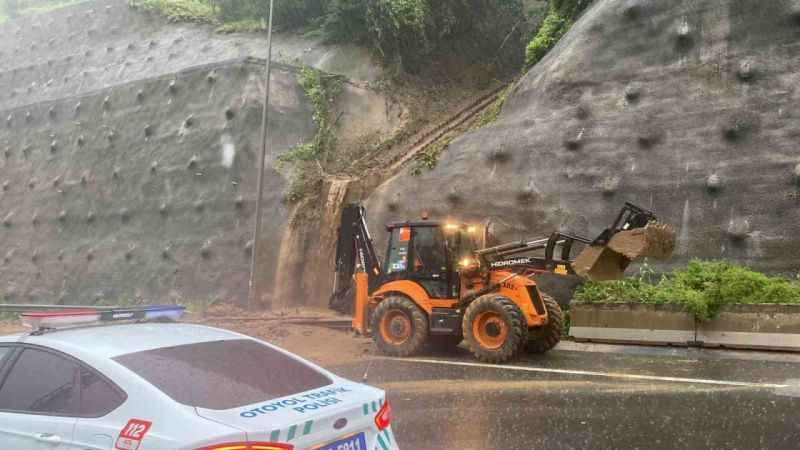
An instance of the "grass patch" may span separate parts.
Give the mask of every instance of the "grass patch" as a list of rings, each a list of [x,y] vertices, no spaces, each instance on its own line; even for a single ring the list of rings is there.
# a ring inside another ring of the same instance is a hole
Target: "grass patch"
[[[225,23],[216,28],[215,31],[222,34],[241,33],[255,33],[266,32],[269,26],[262,20],[242,20],[238,21]]]
[[[800,282],[782,277],[769,276],[726,261],[713,261],[693,260],[684,268],[676,270],[657,279],[646,264],[638,276],[622,280],[601,282],[588,282],[576,291],[575,300],[588,303],[618,303],[627,302],[651,304],[679,304],[699,320],[706,321],[714,317],[722,306],[730,304],[800,304]]]
[[[438,164],[439,158],[443,152],[450,144],[454,138],[454,136],[448,135],[426,147],[425,149],[415,156],[411,169],[411,175],[418,176],[422,174],[424,170],[433,170]]]
[[[162,15],[172,22],[189,22],[196,23],[213,24],[217,23],[217,18],[215,10],[210,2],[203,0],[129,0],[129,6],[137,10],[154,13]]]
[[[508,85],[505,89],[501,91],[496,100],[482,112],[476,124],[471,130],[476,130],[493,123],[496,122],[508,97],[516,85],[516,81]]]

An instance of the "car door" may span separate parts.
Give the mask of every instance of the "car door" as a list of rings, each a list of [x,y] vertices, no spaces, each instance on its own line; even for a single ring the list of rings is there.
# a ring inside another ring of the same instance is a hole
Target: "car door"
[[[122,405],[127,399],[125,392],[110,380],[94,369],[81,364],[80,375],[80,386],[79,417],[75,433],[75,442],[79,444],[81,449],[92,450],[106,450],[113,449],[115,442],[119,440],[119,436],[126,427],[126,423],[120,420],[119,416],[110,414]],[[125,444],[120,442],[120,448]]]
[[[4,449],[47,450],[79,450],[73,444],[73,436],[76,423],[78,364],[65,356],[45,349],[27,346],[16,346],[11,348],[0,378],[0,440]]]

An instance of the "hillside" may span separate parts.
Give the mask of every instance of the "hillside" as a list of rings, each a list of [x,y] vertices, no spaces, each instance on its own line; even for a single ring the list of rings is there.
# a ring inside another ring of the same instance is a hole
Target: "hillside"
[[[215,34],[209,26],[170,24],[160,18],[135,12],[122,0],[75,4],[46,14],[24,16],[0,25],[0,56],[5,63],[0,68],[0,135],[2,192],[0,196],[0,242],[3,248],[2,294],[7,300],[79,303],[134,301],[245,301],[247,297],[260,123],[263,100],[264,45],[262,36]],[[328,46],[294,35],[278,35],[274,46],[278,62],[273,72],[270,133],[261,268],[257,281],[271,295],[280,246],[290,209],[284,200],[294,169],[278,164],[278,156],[316,134],[315,111],[299,79],[308,64],[341,81],[341,92],[334,101],[342,140],[385,139],[393,134],[402,120],[403,107],[366,86],[381,73],[366,50],[346,45]]]
[[[662,271],[694,257],[724,258],[770,272],[796,273],[800,241],[794,236],[800,180],[795,107],[800,12],[788,2],[597,0],[584,12],[585,0],[528,1],[518,23],[505,22],[511,31],[486,41],[503,48],[513,38],[507,59],[522,62],[527,41],[529,69],[510,82],[519,69],[481,60],[473,65],[456,51],[476,47],[477,38],[457,44],[440,39],[412,70],[383,54],[379,43],[335,41],[300,29],[276,34],[265,211],[257,284],[263,306],[325,305],[332,283],[331,268],[338,215],[343,202],[365,202],[378,248],[382,248],[384,222],[418,216],[424,209],[434,217],[491,218],[495,235],[502,239],[547,235],[555,229],[593,237],[607,225],[625,200],[650,208],[680,229],[677,258],[655,268]],[[122,0],[104,0],[71,5],[44,14],[28,15],[0,24],[0,119],[0,177],[0,244],[3,248],[2,294],[7,300],[80,303],[134,301],[243,302],[247,301],[265,51],[263,33],[215,33],[216,24],[172,23],[159,13],[138,11]],[[438,19],[424,25],[426,34],[435,31]],[[541,27],[531,25],[546,10]],[[407,45],[393,55],[402,59]]]
[[[377,189],[367,200],[373,226],[428,210],[432,216],[492,217],[498,236],[509,238],[548,234],[555,229],[593,236],[609,224],[622,203],[628,200],[654,210],[665,220],[679,227],[678,252],[671,265],[681,264],[691,257],[724,258],[770,272],[797,273],[800,242],[795,233],[800,215],[800,156],[797,151],[797,69],[800,11],[791,1],[721,0],[694,2],[641,0],[597,0],[555,48],[526,74],[511,93],[496,124],[457,138],[443,153],[435,169],[415,176],[405,170]]]

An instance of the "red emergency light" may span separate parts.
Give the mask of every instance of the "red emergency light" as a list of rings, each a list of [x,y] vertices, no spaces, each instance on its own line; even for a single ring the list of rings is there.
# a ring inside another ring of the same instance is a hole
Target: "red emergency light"
[[[127,308],[97,309],[92,308],[48,311],[25,312],[21,314],[21,320],[24,326],[35,329],[58,329],[103,322],[130,321],[177,320],[185,312],[185,307],[176,305],[157,305],[150,306]]]

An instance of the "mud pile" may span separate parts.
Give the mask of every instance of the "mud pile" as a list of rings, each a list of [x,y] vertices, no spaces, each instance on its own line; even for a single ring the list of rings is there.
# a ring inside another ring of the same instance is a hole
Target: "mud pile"
[[[527,73],[510,96],[497,123],[455,140],[441,157],[437,168],[416,178],[405,171],[379,187],[366,201],[373,230],[386,222],[417,216],[425,209],[434,217],[459,216],[472,221],[490,215],[500,238],[509,240],[538,235],[546,236],[555,229],[593,237],[610,224],[620,206],[627,200],[655,211],[661,221],[678,226],[676,257],[657,266],[664,269],[693,257],[726,258],[771,272],[797,272],[800,247],[796,224],[800,221],[800,155],[797,150],[800,75],[792,62],[800,55],[800,12],[795,1],[717,0],[694,2],[675,0],[597,0],[549,55]]]

